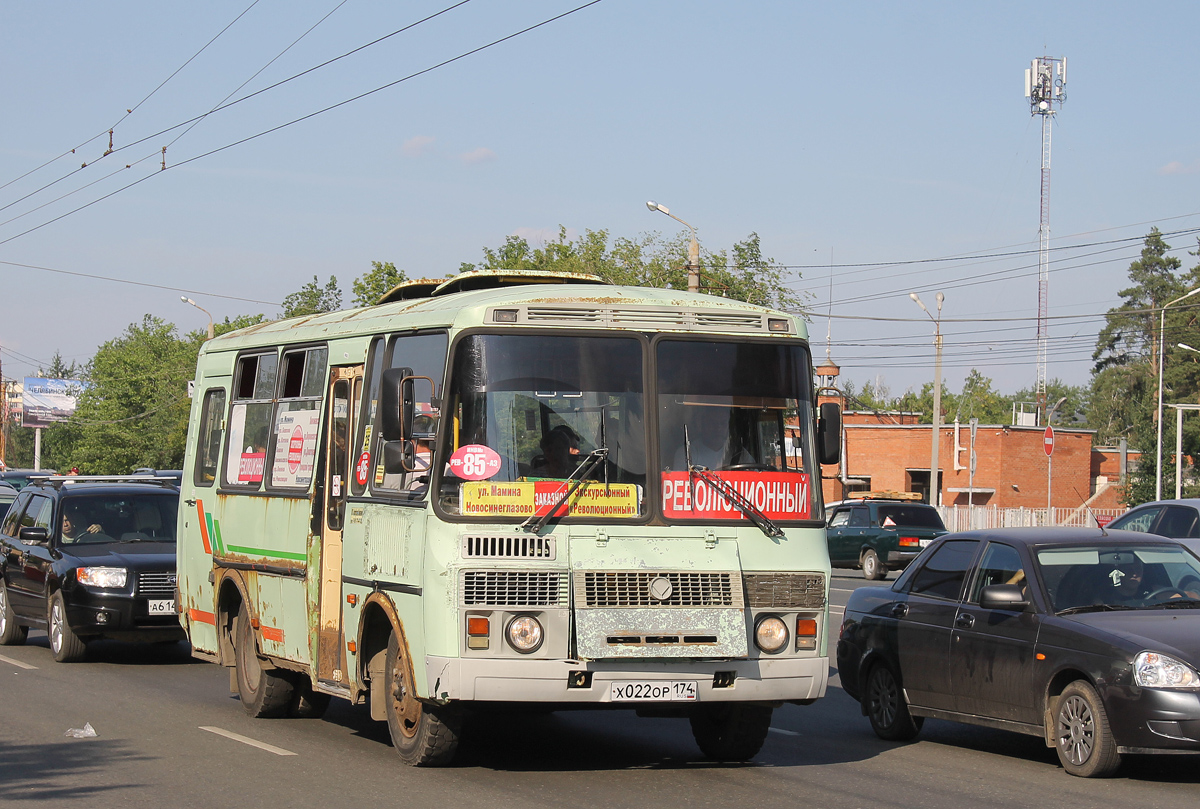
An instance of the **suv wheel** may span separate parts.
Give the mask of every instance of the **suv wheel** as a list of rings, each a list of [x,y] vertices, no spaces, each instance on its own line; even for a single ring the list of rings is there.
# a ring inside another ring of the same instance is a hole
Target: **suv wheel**
[[[48,620],[48,631],[51,649],[55,660],[63,663],[76,662],[83,659],[86,653],[86,642],[74,633],[69,624],[65,607],[61,592],[56,592],[52,597],[50,602]]]

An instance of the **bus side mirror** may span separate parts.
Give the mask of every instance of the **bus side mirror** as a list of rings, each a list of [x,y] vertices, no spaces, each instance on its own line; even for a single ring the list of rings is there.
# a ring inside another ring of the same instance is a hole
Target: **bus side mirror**
[[[412,384],[405,385],[405,380],[413,375],[412,368],[392,368],[384,371],[382,375],[380,398],[380,430],[384,441],[399,441],[406,437],[404,418],[406,388],[411,398]],[[408,420],[411,425],[412,411],[412,398],[408,399]]]
[[[842,426],[840,405],[834,402],[825,402],[820,405],[817,429],[818,457],[819,463],[823,465],[839,463],[841,455],[841,436]]]

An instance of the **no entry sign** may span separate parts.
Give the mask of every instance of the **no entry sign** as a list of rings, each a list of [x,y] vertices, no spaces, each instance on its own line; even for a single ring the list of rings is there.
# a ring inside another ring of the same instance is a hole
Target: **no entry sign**
[[[1055,440],[1054,433],[1052,426],[1048,425],[1047,426],[1044,433],[1044,451],[1047,456],[1051,456],[1053,452]]]

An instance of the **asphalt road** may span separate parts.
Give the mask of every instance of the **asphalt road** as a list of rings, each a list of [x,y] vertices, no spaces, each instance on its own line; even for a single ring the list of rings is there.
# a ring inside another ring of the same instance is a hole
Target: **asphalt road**
[[[993,807],[1193,807],[1200,798],[1200,757],[1148,757],[1129,761],[1116,779],[1100,781],[1071,778],[1059,768],[1055,754],[1035,738],[929,720],[916,743],[898,745],[879,741],[834,676],[827,696],[812,706],[778,708],[765,748],[751,765],[720,765],[702,759],[692,741],[686,720],[635,718],[631,712],[570,712],[534,717],[490,715],[471,720],[456,766],[436,771],[401,766],[391,749],[384,724],[369,721],[365,708],[335,700],[324,720],[250,720],[230,693],[226,670],[190,659],[185,644],[147,647],[106,642],[94,644],[87,664],[54,664],[42,633],[33,633],[26,647],[0,647],[0,799],[6,807],[316,807],[423,806],[486,807],[634,807],[919,807],[926,809]],[[833,581],[834,636],[848,593],[858,586],[881,586],[848,572]],[[64,732],[89,722],[98,734],[95,738],[67,738]]]

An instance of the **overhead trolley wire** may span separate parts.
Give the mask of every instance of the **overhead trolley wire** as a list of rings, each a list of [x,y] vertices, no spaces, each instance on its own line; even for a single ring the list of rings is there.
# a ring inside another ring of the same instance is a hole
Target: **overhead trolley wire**
[[[3,245],[103,201],[169,169],[177,168],[297,124],[352,103],[431,72],[511,40],[598,4],[604,0],[591,0],[574,8],[435,64],[365,92],[249,136],[172,164],[132,182],[98,198],[33,227],[0,241]],[[222,110],[256,94],[252,94],[218,108]],[[192,122],[194,118],[163,131],[169,131]],[[442,13],[471,0],[462,1],[438,13]],[[436,14],[425,19],[432,19]]]
[[[75,147],[7,182],[0,184],[0,190],[33,174],[82,148],[95,140],[108,134],[124,121],[213,43],[257,4],[261,0],[253,0],[250,5],[238,15],[207,43],[189,58],[140,101],[131,108],[127,108],[125,113],[111,126],[84,141]],[[40,191],[86,168],[86,164],[33,193]],[[108,152],[104,156],[119,150],[113,150]],[[1,210],[10,206],[6,205]]]

